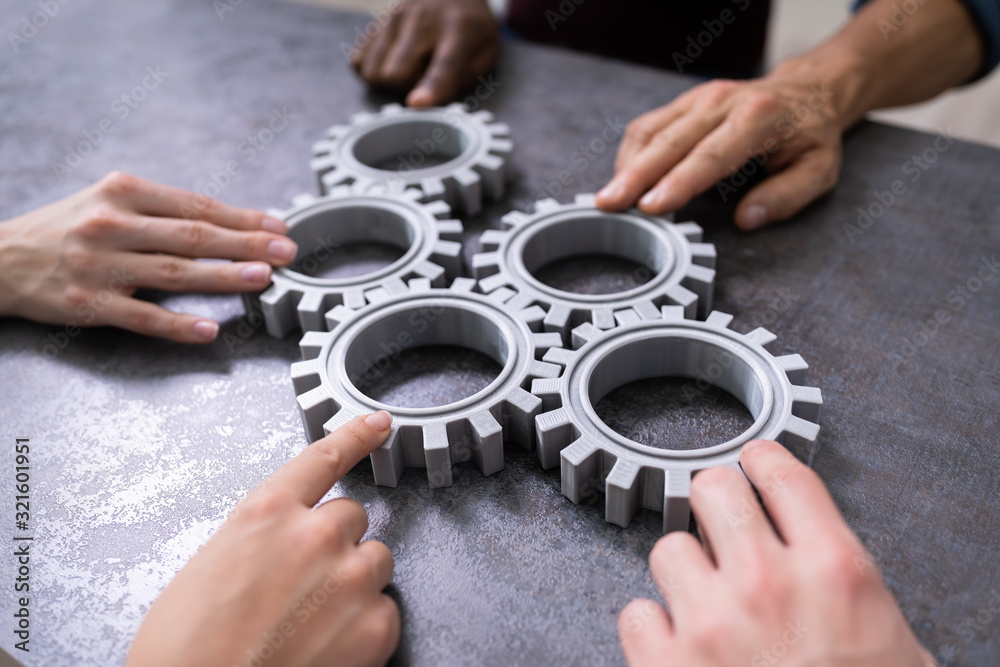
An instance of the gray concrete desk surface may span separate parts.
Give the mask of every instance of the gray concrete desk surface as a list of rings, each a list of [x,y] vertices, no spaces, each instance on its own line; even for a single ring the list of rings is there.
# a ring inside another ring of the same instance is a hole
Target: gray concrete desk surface
[[[743,236],[729,224],[730,205],[709,194],[685,212],[704,224],[719,253],[716,305],[743,331],[765,323],[778,334],[778,351],[801,353],[811,365],[810,381],[824,391],[822,447],[815,464],[850,523],[868,546],[921,641],[954,664],[997,664],[1000,652],[998,415],[999,278],[982,264],[1000,251],[1000,152],[870,123],[847,136],[841,184],[791,223]],[[45,347],[60,329],[7,319],[0,323],[2,459],[12,465],[14,437],[30,437],[32,448],[32,651],[17,656],[30,666],[119,664],[150,602],[242,496],[305,445],[288,372],[298,353],[295,336],[278,342],[257,331],[239,345],[180,346],[110,330],[86,330],[52,356]],[[117,168],[185,188],[197,188],[232,160],[242,168],[218,196],[225,201],[256,207],[286,206],[291,196],[315,187],[307,166],[310,146],[325,127],[378,104],[348,69],[339,45],[350,42],[367,17],[270,2],[245,2],[219,17],[213,4],[188,0],[154,3],[76,0],[0,61],[0,215],[8,218],[70,193]],[[604,523],[601,505],[574,506],[560,494],[558,472],[540,470],[533,456],[512,448],[504,472],[484,479],[471,464],[459,466],[454,487],[430,491],[420,470],[407,471],[398,489],[377,488],[363,463],[332,491],[363,501],[371,515],[370,537],[385,540],[396,556],[394,592],[402,608],[405,631],[394,664],[620,664],[615,615],[633,596],[657,596],[644,561],[658,535],[659,517],[643,511],[626,531]],[[508,197],[468,223],[467,255],[477,251],[476,236],[569,171],[560,199],[598,188],[611,175],[614,145],[580,162],[578,150],[599,138],[605,127],[666,103],[694,80],[600,58],[524,44],[509,44],[485,105],[511,126],[516,143]],[[661,431],[702,439],[713,405],[676,405],[669,383],[654,384],[607,406],[608,418],[636,436],[654,440]],[[436,382],[426,380],[416,358],[408,380],[395,389],[404,400],[468,389],[483,373],[454,361]],[[167,305],[217,317],[234,336],[243,310],[236,296],[187,295],[164,298]],[[843,229],[898,179],[906,190],[852,242]],[[107,118],[114,129],[60,180],[51,168]],[[276,111],[291,121],[257,154],[239,151],[242,141],[265,128]],[[126,116],[115,99],[141,85],[149,66],[167,73]],[[13,537],[13,468],[6,464],[4,479],[4,536]],[[4,610],[11,610],[12,557],[0,558]],[[721,400],[715,428],[737,426],[739,415]],[[20,10],[4,13],[3,34],[21,31]],[[12,616],[5,611],[0,642],[12,652]],[[948,318],[931,337],[922,327],[939,311]],[[673,404],[666,422],[650,406]]]

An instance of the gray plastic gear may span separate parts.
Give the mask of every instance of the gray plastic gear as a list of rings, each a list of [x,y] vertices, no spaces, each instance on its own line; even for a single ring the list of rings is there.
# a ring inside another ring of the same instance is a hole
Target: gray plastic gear
[[[595,208],[593,194],[579,194],[573,204],[560,204],[552,198],[535,202],[535,214],[512,212],[501,218],[506,230],[487,230],[480,238],[483,251],[472,258],[474,272],[484,293],[505,294],[508,306],[520,311],[539,304],[542,308],[540,325],[545,330],[559,332],[568,344],[570,330],[584,322],[592,322],[599,330],[615,327],[615,311],[633,309],[643,319],[658,318],[661,305],[682,305],[688,317],[704,317],[711,309],[716,253],[713,244],[701,243],[702,228],[693,222],[675,223],[637,211],[609,212]],[[577,294],[553,288],[536,279],[533,274],[549,263],[569,257],[606,253],[630,259],[651,276],[647,282],[627,291],[611,294]],[[531,317],[538,317],[539,310],[533,309]]]
[[[618,312],[619,327],[603,332],[587,322],[572,331],[576,350],[550,349],[542,359],[564,367],[560,377],[534,380],[531,392],[542,399],[545,411],[536,418],[539,459],[545,469],[561,465],[562,492],[576,504],[600,488],[606,492],[606,520],[626,528],[639,507],[663,512],[663,532],[687,529],[690,516],[689,493],[692,474],[702,469],[719,466],[739,467],[739,454],[744,443],[757,438],[777,440],[794,450],[808,449],[809,464],[819,431],[818,421],[822,400],[820,389],[803,386],[807,365],[798,353],[776,357],[765,349],[776,337],[763,327],[742,335],[727,328],[733,316],[715,311],[704,322],[685,319],[682,308],[667,305],[661,309],[662,319],[644,321],[636,311]],[[742,401],[755,420],[751,428],[729,442],[692,450],[667,450],[641,444],[615,432],[599,418],[593,407],[612,390],[636,380],[661,376],[691,378],[693,388],[715,385]]]
[[[462,104],[457,103],[441,108],[413,109],[394,104],[385,105],[379,113],[363,112],[352,116],[350,125],[335,125],[327,130],[325,139],[314,144],[312,166],[319,180],[320,191],[324,193],[341,184],[353,184],[362,190],[376,184],[398,189],[418,187],[428,200],[442,199],[463,215],[475,215],[481,210],[483,197],[500,200],[504,189],[506,156],[513,148],[508,125],[493,122],[493,115],[483,109],[470,114]]]
[[[288,267],[273,271],[272,285],[258,297],[267,329],[272,336],[282,338],[299,326],[303,331],[326,330],[324,314],[333,307],[342,304],[355,309],[366,305],[365,293],[379,287],[391,293],[406,292],[405,281],[418,277],[426,278],[435,286],[445,286],[446,277],[460,274],[462,222],[450,218],[450,208],[443,202],[420,203],[420,193],[413,190],[391,193],[378,186],[362,193],[349,186],[341,186],[322,197],[306,194],[293,198],[293,207],[285,211],[273,210],[268,213],[284,220],[289,228],[289,236],[299,244],[299,254],[292,266],[303,268],[304,264],[335,252],[339,244],[373,242],[395,246],[405,251],[398,260],[374,272],[343,278],[314,277]]]
[[[543,353],[561,344],[557,334],[536,333],[492,297],[472,292],[476,281],[460,277],[447,289],[432,289],[426,279],[411,280],[407,292],[393,295],[380,287],[367,295],[372,304],[357,312],[340,305],[327,314],[332,331],[306,333],[300,344],[304,360],[292,365],[292,377],[307,436],[312,442],[359,415],[385,409],[393,415],[392,431],[385,443],[370,456],[377,485],[396,486],[405,467],[425,467],[431,488],[452,485],[452,464],[473,459],[485,476],[503,469],[503,439],[530,450],[534,447],[534,419],[541,409],[541,400],[526,390],[533,378],[556,378],[560,367],[538,360]],[[427,345],[454,345],[474,349],[494,359],[503,368],[497,378],[476,394],[441,407],[405,408],[386,405],[365,395],[363,387],[382,373],[403,350]]]

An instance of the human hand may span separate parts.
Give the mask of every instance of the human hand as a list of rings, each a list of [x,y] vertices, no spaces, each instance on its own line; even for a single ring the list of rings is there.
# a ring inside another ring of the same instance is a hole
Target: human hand
[[[139,287],[176,291],[245,292],[264,289],[271,280],[271,266],[287,265],[296,257],[297,245],[282,234],[288,231],[284,223],[253,210],[237,208],[191,193],[114,171],[97,183],[55,203],[0,224],[0,315],[18,316],[46,323],[85,326],[112,325],[142,334],[188,343],[204,343],[216,339],[219,324],[207,318],[175,313],[132,296]],[[240,260],[229,263],[196,262],[192,257]],[[182,219],[193,210],[200,219]]]
[[[629,124],[615,161],[616,176],[597,194],[597,206],[614,211],[636,204],[645,212],[656,215],[678,209],[717,183],[723,199],[759,169],[771,175],[746,194],[735,211],[735,222],[740,229],[750,230],[791,217],[836,184],[842,159],[842,134],[847,125],[831,91],[798,64],[789,63],[763,78],[745,82],[716,80],[695,87],[663,107],[644,114]]]
[[[775,442],[758,440],[745,445],[740,459],[743,469],[766,503],[766,514],[746,478],[733,468],[715,468],[698,473],[692,482],[691,503],[705,547],[687,532],[672,532],[659,540],[650,554],[650,570],[671,611],[650,600],[633,600],[621,613],[618,626],[625,655],[631,666],[655,665],[712,666],[785,664],[792,665],[910,666],[930,667],[936,664],[917,641],[862,544],[847,526],[819,477]]]
[[[385,440],[392,420],[388,413],[381,412],[351,421],[304,450],[241,501],[224,524],[175,577],[149,610],[131,648],[125,667],[208,667],[269,664],[298,667],[382,665],[391,657],[399,640],[400,620],[397,605],[382,592],[391,579],[393,560],[387,546],[374,540],[359,542],[368,528],[368,517],[362,505],[344,497],[313,507],[344,474]]]
[[[409,106],[420,107],[440,105],[451,100],[494,66],[500,53],[500,28],[485,0],[409,0],[393,13],[388,23],[351,54],[351,63],[366,82],[373,86],[409,91],[406,101]]]

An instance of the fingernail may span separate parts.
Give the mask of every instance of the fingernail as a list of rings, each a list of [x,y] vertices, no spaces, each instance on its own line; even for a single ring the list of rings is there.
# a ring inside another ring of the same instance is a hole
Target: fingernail
[[[265,216],[262,220],[261,225],[262,229],[279,234],[286,234],[288,230],[287,225],[282,220],[269,216]]]
[[[755,203],[747,208],[745,216],[745,224],[748,229],[755,229],[767,223],[768,219],[768,214],[767,209],[763,206]]]
[[[193,324],[193,331],[197,337],[206,341],[212,341],[218,336],[219,326],[216,322],[209,320],[199,320]]]
[[[618,183],[613,181],[606,185],[597,195],[599,198],[613,201],[617,201],[621,197],[623,190],[622,186]]]
[[[270,279],[271,267],[266,264],[251,264],[245,267],[241,271],[241,277],[244,282],[255,284],[263,283]]]
[[[368,415],[365,419],[365,423],[375,430],[378,431],[383,431],[387,429],[391,426],[392,418],[390,414],[384,411],[380,411]]]
[[[659,208],[660,206],[666,198],[666,193],[658,189],[654,189],[646,193],[639,202],[641,206],[654,209]]]
[[[297,252],[297,247],[295,243],[290,240],[284,239],[271,241],[268,247],[268,254],[274,259],[282,261],[291,261],[295,256]]]
[[[415,89],[407,96],[407,104],[410,106],[425,106],[431,104],[431,92],[425,89]]]

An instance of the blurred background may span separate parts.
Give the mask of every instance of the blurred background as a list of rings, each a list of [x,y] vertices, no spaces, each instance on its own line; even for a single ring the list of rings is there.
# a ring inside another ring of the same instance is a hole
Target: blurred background
[[[1000,104],[1000,68],[978,83],[943,95],[927,103],[873,113],[869,116],[880,121],[934,133],[940,132],[950,125],[954,136],[1000,147],[1000,124],[996,120]],[[810,49],[837,31],[849,17],[852,2],[843,0],[773,0],[766,64],[770,67],[786,58]],[[369,12],[387,7],[391,0],[293,0],[302,2],[363,12]],[[503,13],[506,0],[489,0],[496,13]]]

